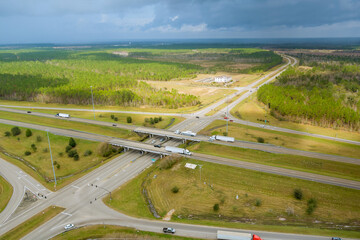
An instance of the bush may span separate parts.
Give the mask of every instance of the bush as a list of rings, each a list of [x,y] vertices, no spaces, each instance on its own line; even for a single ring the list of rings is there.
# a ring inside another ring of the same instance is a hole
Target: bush
[[[68,153],[68,157],[75,157],[73,156],[78,155],[77,150],[73,149],[74,150],[70,150]]]
[[[57,169],[60,169],[60,164],[58,164],[56,165]]]
[[[35,144],[31,144],[31,149],[32,147],[33,152],[36,152],[37,148]]]
[[[223,132],[223,136],[228,136],[228,132]]]
[[[164,158],[163,158],[159,164],[159,168],[162,169],[168,169],[172,168],[173,165],[182,159],[181,157],[177,156],[168,156]]]
[[[161,116],[160,115],[159,120],[161,122],[163,120]]]
[[[112,119],[116,118],[115,117],[112,113],[111,118]]]
[[[31,155],[31,152],[29,151],[25,151],[25,155],[27,156]]]
[[[170,190],[174,193],[178,193],[179,192],[179,188],[176,186],[175,186]]]
[[[4,135],[7,137],[8,137],[12,134],[8,131],[6,131]]]
[[[308,208],[307,207],[306,213],[309,215],[311,215],[317,206],[317,202],[316,199],[312,198],[308,200],[307,204]]]
[[[63,152],[59,152],[58,154],[60,158],[61,157],[63,156]]]
[[[294,189],[294,195],[295,199],[300,200],[302,200],[303,194],[301,189]]]
[[[70,145],[73,149],[76,145],[76,143],[74,139],[72,138],[70,138],[69,141],[69,147]]]
[[[75,161],[78,161],[79,160],[79,156],[77,152],[73,157]]]
[[[42,141],[42,137],[41,136],[37,136],[36,139],[37,142],[41,142]]]
[[[255,206],[259,207],[260,205],[261,207],[262,203],[261,199],[256,199],[255,202]]]
[[[116,117],[115,116],[114,121],[118,121],[118,117]]]
[[[97,149],[98,155],[105,157],[107,157],[111,155],[112,151],[112,146],[109,144],[105,142],[101,143],[100,143]]]
[[[26,132],[26,137],[28,137],[32,136],[32,131],[29,129],[27,129]]]
[[[48,148],[43,148],[43,153],[47,153],[48,152]]]
[[[132,118],[133,117],[129,116],[127,118],[127,123],[132,123]]]
[[[264,143],[265,141],[262,137],[258,137],[257,140],[259,143]]]
[[[158,123],[159,122],[159,118],[155,117],[154,119],[154,123]]]
[[[154,124],[154,119],[152,118],[150,118],[150,124],[154,125],[152,124]]]
[[[67,145],[65,149],[65,152],[67,153],[73,148],[69,145]]]
[[[15,136],[22,134],[21,133],[21,131],[19,127],[13,127],[11,130],[12,135]]]
[[[84,152],[84,156],[89,156],[93,153],[92,152],[91,150],[87,150]]]
[[[144,122],[145,121],[147,123],[150,121],[149,118],[145,118]]]
[[[219,209],[220,208],[218,203],[216,203],[215,205],[214,203],[213,209],[214,211],[218,211]]]

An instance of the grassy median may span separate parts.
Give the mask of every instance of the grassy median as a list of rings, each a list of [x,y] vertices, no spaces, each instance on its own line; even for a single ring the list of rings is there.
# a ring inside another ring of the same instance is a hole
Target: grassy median
[[[266,143],[273,144],[273,145],[301,150],[343,156],[356,158],[360,158],[360,146],[352,144],[340,142],[307,136],[282,132],[270,130],[265,128],[258,128],[250,126],[229,122],[228,127],[229,136],[234,137],[239,140],[258,142],[260,138]],[[226,121],[222,120],[216,120],[199,132],[200,134],[211,135],[222,135],[226,130]]]
[[[104,200],[109,206],[126,214],[138,217],[150,218],[151,214],[147,206],[147,202],[142,193],[142,185],[146,188],[150,198],[156,210],[161,217],[165,216],[171,209],[175,210],[171,220],[187,223],[239,228],[308,234],[315,234],[329,236],[360,237],[360,226],[357,220],[360,216],[360,212],[357,201],[360,197],[360,191],[298,179],[216,164],[187,159],[183,159],[176,162],[168,169],[160,169],[159,163],[148,169],[143,173],[127,183],[114,192],[111,202],[108,197]],[[199,166],[194,170],[183,167],[187,162],[202,165],[201,176]],[[294,193],[296,189],[300,189],[302,196],[300,200],[295,198]],[[342,231],[345,225],[354,231]]]
[[[13,192],[13,188],[4,178],[0,176],[0,213],[4,210],[7,205],[7,204],[10,200]]]
[[[43,224],[51,219],[64,210],[65,209],[60,207],[54,206],[50,206],[26,221],[11,230],[0,237],[0,240],[15,240],[23,238],[25,236]]]

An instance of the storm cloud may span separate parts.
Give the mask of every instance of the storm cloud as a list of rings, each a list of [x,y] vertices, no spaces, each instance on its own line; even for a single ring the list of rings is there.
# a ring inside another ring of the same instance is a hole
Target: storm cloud
[[[354,0],[214,0],[135,0],[128,1],[118,0],[17,0],[8,1],[0,0],[0,43],[53,42],[79,42],[112,41],[128,39],[186,38],[242,38],[265,37],[273,38],[290,37],[360,37],[360,1]]]

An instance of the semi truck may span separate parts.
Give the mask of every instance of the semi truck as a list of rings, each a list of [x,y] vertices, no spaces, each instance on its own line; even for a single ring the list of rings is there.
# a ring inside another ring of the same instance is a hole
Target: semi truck
[[[254,234],[249,233],[245,233],[226,231],[222,231],[218,230],[217,233],[217,239],[226,240],[262,240],[260,237]]]
[[[69,118],[71,116],[68,114],[62,113],[58,113],[54,116],[65,118]]]
[[[173,153],[177,153],[191,156],[192,154],[189,150],[181,148],[173,147],[171,146],[167,146],[166,145],[165,150]]]
[[[173,133],[177,134],[189,136],[195,137],[196,135],[197,134],[191,131],[185,131],[181,132],[180,130],[177,130]]]
[[[236,140],[232,137],[222,136],[218,135],[214,135],[212,136],[211,136],[209,140],[212,141],[217,140],[227,142],[233,142]]]

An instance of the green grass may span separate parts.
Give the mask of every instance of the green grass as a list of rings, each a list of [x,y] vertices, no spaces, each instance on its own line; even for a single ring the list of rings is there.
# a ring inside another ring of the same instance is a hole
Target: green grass
[[[201,143],[187,147],[190,151],[222,157],[234,159],[248,162],[252,162],[267,165],[312,173],[334,177],[360,181],[360,166],[358,165],[338,162],[325,160],[294,155],[278,154],[270,153],[251,149],[247,149],[211,143],[205,142],[201,142]]]
[[[11,198],[13,192],[13,188],[1,175],[0,178],[0,213],[4,210]]]
[[[162,240],[168,239],[173,240],[190,240],[196,238],[191,238],[169,235],[171,234],[163,234],[144,231],[140,231],[135,229],[111,225],[95,225],[91,226],[87,226],[76,229],[70,231],[64,232],[51,239],[53,240],[76,239],[80,240],[83,239],[142,239],[147,240],[151,239]]]
[[[217,107],[213,109],[209,112],[204,115],[207,116],[211,116],[218,112],[219,111],[225,108],[226,106],[234,101],[235,101],[239,98],[244,94],[248,92],[246,91],[243,92],[228,100],[224,103]]]
[[[25,123],[38,124],[45,126],[54,127],[64,129],[71,129],[71,130],[75,129],[81,131],[109,136],[127,139],[134,140],[139,140],[140,138],[133,132],[129,130],[104,126],[100,126],[98,125],[69,121],[62,119],[56,119],[29,115],[0,111],[2,119],[25,122]]]
[[[17,136],[13,136],[5,137],[4,132],[9,131],[13,126],[10,125],[0,124],[0,146],[7,152],[24,159],[37,169],[37,172],[21,161],[2,154],[1,157],[20,167],[26,172],[42,183],[50,189],[54,190],[54,182],[48,182],[47,179],[53,179],[53,174],[46,131],[32,130],[32,136],[27,138],[25,134],[26,128],[20,128],[22,132]],[[80,159],[76,161],[72,158],[68,157],[65,151],[66,146],[69,144],[69,137],[59,136],[60,135],[49,134],[51,144],[51,148],[54,162],[56,162],[55,171],[57,178],[57,189],[62,187],[73,181],[101,164],[109,159],[98,155],[97,150],[100,143],[81,139],[75,139],[77,144],[75,148],[79,155]],[[90,150],[94,153],[88,156],[84,156],[85,151]],[[31,147],[33,143],[37,149],[35,152]],[[30,151],[31,155],[27,156],[25,155],[25,151]],[[70,175],[74,175],[64,179],[59,179],[63,176],[68,176]],[[41,141],[36,140],[40,137]]]
[[[360,228],[357,220],[360,216],[360,211],[357,201],[360,196],[360,191],[298,179],[259,172],[228,166],[186,159],[167,170],[160,170],[157,164],[115,191],[111,203],[108,198],[104,201],[115,209],[132,216],[149,218],[150,212],[147,208],[147,204],[141,192],[141,187],[144,177],[148,175],[145,185],[151,199],[158,213],[163,217],[170,209],[176,209],[171,221],[187,223],[247,229],[274,231],[305,234],[315,234],[327,236],[360,237],[360,232],[331,229],[337,225],[347,225]],[[306,213],[307,201],[311,198],[316,198],[318,206],[311,216]],[[201,182],[199,169],[192,170],[184,167],[186,162],[202,165]],[[297,200],[292,196],[295,188],[301,188],[304,196],[302,200]],[[213,206],[217,202],[220,206],[219,212],[214,212]],[[170,190],[175,186],[179,187],[179,192],[175,194]],[[255,199],[261,199],[261,206],[255,207]],[[287,221],[280,221],[279,217],[284,217]],[[314,224],[315,220],[322,221]],[[334,224],[328,224],[324,222],[331,222]],[[236,195],[240,196],[237,200]]]
[[[353,132],[340,129],[327,128],[306,124],[298,123],[287,121],[281,121],[277,119],[270,115],[270,111],[262,104],[257,101],[256,94],[253,94],[247,99],[243,101],[234,107],[230,112],[234,117],[252,122],[263,123],[263,122],[257,120],[260,119],[269,121],[269,125],[301,131],[310,133],[323,135],[332,137],[336,137],[346,139],[357,141],[360,141],[360,132]]]
[[[115,113],[99,113],[95,112],[95,120],[116,123],[141,126],[152,127],[163,129],[167,128],[179,123],[185,119],[184,117],[166,116],[153,115],[139,114]],[[51,110],[47,110],[35,109],[30,111],[34,112],[38,112],[50,114],[54,115],[60,112],[65,112],[72,117],[88,119],[93,120],[94,116],[93,112],[83,111],[71,111]],[[155,124],[151,124],[145,121],[146,118],[150,119],[151,118],[159,118],[160,116],[163,120]],[[132,123],[127,123],[127,117],[132,117]],[[111,118],[111,114],[118,118],[118,122]],[[28,109],[21,109],[24,110],[30,110]],[[18,109],[20,108],[15,108]]]
[[[295,134],[276,131],[264,128],[260,128],[229,122],[228,127],[229,135],[239,140],[242,140],[256,142],[258,137],[262,137],[265,141],[267,143],[283,147],[301,150],[342,156],[356,158],[360,158],[360,146],[352,144],[307,136]],[[222,135],[226,130],[226,121],[222,120],[216,120],[200,131],[200,134],[211,135]]]
[[[11,240],[20,239],[28,234],[40,226],[54,217],[62,211],[65,209],[60,207],[54,206],[50,206],[34,216],[25,222],[19,225],[8,232],[1,236],[0,235],[0,240]]]

